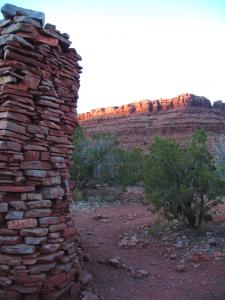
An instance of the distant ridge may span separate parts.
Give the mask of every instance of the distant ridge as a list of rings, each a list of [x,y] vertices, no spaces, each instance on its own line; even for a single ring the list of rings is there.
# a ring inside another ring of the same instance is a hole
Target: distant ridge
[[[89,112],[80,114],[79,117],[79,123],[85,130],[89,137],[96,133],[111,132],[116,135],[121,145],[126,148],[131,148],[138,146],[144,149],[147,149],[157,135],[165,137],[175,138],[182,144],[186,142],[188,137],[198,128],[203,128],[207,133],[210,148],[213,148],[217,142],[220,135],[225,129],[225,103],[219,100],[211,104],[210,100],[205,97],[192,94],[182,94],[170,99],[150,100],[145,100],[131,103],[125,105],[98,109],[94,109]]]
[[[121,106],[117,106],[102,108],[93,109],[89,112],[79,114],[79,120],[82,120],[112,115],[126,115],[136,113],[147,113],[163,111],[167,111],[171,109],[182,109],[189,106],[210,108],[214,108],[225,112],[225,104],[221,100],[217,101],[212,105],[210,101],[205,97],[186,93],[188,94],[182,94],[177,96],[170,99],[148,100],[137,101],[127,104]]]

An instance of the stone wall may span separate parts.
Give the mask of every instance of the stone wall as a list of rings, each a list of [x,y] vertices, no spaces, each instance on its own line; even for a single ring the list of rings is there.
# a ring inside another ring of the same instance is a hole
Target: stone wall
[[[71,196],[69,167],[73,148],[71,144],[72,134],[77,123],[76,103],[78,96],[80,67],[78,63],[80,58],[75,49],[71,48],[68,34],[62,34],[52,25],[48,24],[44,25],[44,13],[26,10],[10,5],[5,5],[1,8],[5,19],[0,22],[0,299],[55,299],[75,285],[78,284],[80,271],[79,244],[79,237],[74,227],[74,221],[69,211]]]
[[[173,138],[182,144],[185,144],[192,133],[198,128],[202,128],[207,132],[208,136],[209,147],[213,149],[220,135],[225,130],[225,103],[218,101],[211,105],[211,103],[207,98],[198,96],[191,94],[184,94],[170,99],[150,100],[146,100],[123,105],[119,107],[113,107],[97,109],[79,115],[79,119],[80,125],[86,130],[88,137],[96,133],[111,132],[116,135],[121,145],[126,148],[140,147],[147,150],[157,135],[168,138]]]

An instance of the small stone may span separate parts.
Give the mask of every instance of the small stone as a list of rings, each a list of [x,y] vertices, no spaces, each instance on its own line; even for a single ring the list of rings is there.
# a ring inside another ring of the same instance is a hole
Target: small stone
[[[174,253],[169,256],[169,257],[171,260],[175,260],[177,257],[176,253]]]
[[[198,263],[194,263],[192,264],[194,269],[198,269],[200,266],[200,264]]]
[[[37,227],[37,220],[35,219],[21,219],[23,220],[18,220],[8,221],[7,224],[8,229],[21,229]]]
[[[98,300],[99,299],[94,293],[90,292],[86,292],[83,298],[81,299],[84,300]]]
[[[20,210],[26,210],[27,208],[27,207],[24,201],[10,201],[9,203],[11,207],[14,207],[12,208],[19,211]]]
[[[57,217],[42,217],[44,218],[40,218],[39,221],[40,225],[54,225],[60,223],[60,219]]]
[[[55,232],[60,231],[66,228],[66,224],[64,223],[59,223],[61,224],[52,225],[48,228],[50,228],[50,232]]]
[[[32,209],[39,208],[48,208],[52,206],[52,201],[48,200],[42,200],[38,201],[26,202],[27,206]]]
[[[213,238],[208,239],[208,244],[211,246],[216,246],[217,242],[217,241],[215,237],[211,237]]]
[[[40,287],[34,287],[36,286],[29,287],[14,285],[12,285],[11,288],[12,290],[19,291],[21,293],[25,294],[29,294],[38,293],[40,289]]]
[[[149,272],[145,270],[141,269],[134,269],[136,268],[132,269],[131,268],[130,272],[133,277],[139,279],[145,277],[149,275]]]
[[[10,285],[12,282],[12,280],[11,280],[7,277],[0,276],[0,286],[6,287]]]
[[[85,271],[83,271],[80,276],[80,280],[81,284],[86,285],[87,285],[93,280],[93,276],[89,273]]]
[[[8,212],[8,203],[0,203],[0,212],[4,213],[7,212]]]
[[[42,272],[47,272],[54,268],[56,264],[56,262],[54,262],[52,263],[42,264],[31,266],[29,269],[30,274],[38,274]]]
[[[17,243],[21,242],[21,237],[19,236],[1,236],[0,234],[0,244],[6,244],[10,245],[19,244]]]
[[[55,199],[62,198],[64,194],[64,190],[59,186],[60,187],[47,187],[43,188],[43,195],[45,199]]]
[[[4,45],[10,41],[14,41],[17,42],[22,45],[26,47],[28,47],[32,49],[35,47],[23,38],[15,34],[5,34],[0,36],[0,46],[3,45]]]
[[[95,220],[102,220],[108,218],[104,215],[100,214],[97,215],[92,218]]]
[[[219,260],[225,255],[223,253],[219,251],[215,251],[214,253],[213,251],[213,257],[215,260]]]
[[[138,245],[138,239],[134,236],[130,238],[126,238],[126,237],[122,239],[119,245],[120,248],[128,248],[133,247]]]
[[[187,269],[185,265],[184,264],[180,264],[176,266],[175,270],[178,272],[185,272]]]
[[[34,228],[32,229],[22,229],[20,232],[20,234],[23,236],[27,236],[25,237],[30,236],[39,237],[46,236],[48,234],[49,230],[48,228]]]
[[[41,255],[43,256],[38,257],[38,262],[41,264],[54,262],[56,260],[62,257],[64,253],[63,251],[59,251],[51,254],[45,255]]]
[[[12,254],[31,254],[35,252],[35,247],[33,246],[28,245],[24,244],[15,244],[17,245],[7,246],[2,246],[2,251],[3,253]]]
[[[9,271],[9,266],[7,265],[0,265],[0,271],[5,271],[5,272]]]
[[[16,16],[17,15],[21,15],[26,16],[33,19],[37,20],[43,26],[45,22],[45,17],[44,13],[37,11],[26,9],[10,4],[5,4],[1,9],[1,11],[5,19],[11,19],[11,18]]]
[[[38,245],[43,244],[46,240],[48,238],[44,237],[25,237],[25,244],[32,245]]]
[[[39,22],[34,19],[30,18],[26,16],[15,16],[14,19],[15,22],[19,22],[30,23],[34,26],[38,28],[41,28],[41,26]]]
[[[23,218],[24,212],[22,211],[11,211],[7,213],[5,217],[7,220],[21,220]]]
[[[193,254],[190,258],[190,261],[194,263],[205,262],[210,261],[210,259],[211,259],[209,255],[201,253],[197,253]]]
[[[52,212],[52,210],[48,209],[35,209],[31,210],[27,210],[25,213],[25,217],[30,218],[45,217],[50,216]]]
[[[40,251],[41,253],[46,254],[54,252],[58,250],[60,250],[61,246],[61,244],[45,244],[41,246]]]

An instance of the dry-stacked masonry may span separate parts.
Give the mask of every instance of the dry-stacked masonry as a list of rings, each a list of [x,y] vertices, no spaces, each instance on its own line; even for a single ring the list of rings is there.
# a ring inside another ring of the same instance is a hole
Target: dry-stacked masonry
[[[47,24],[43,28],[44,20],[43,13],[26,10],[10,5],[6,5],[1,9],[5,19],[0,22],[0,299],[54,299],[73,286],[79,279],[80,266],[79,251],[79,237],[75,230],[73,219],[69,212],[69,206],[71,199],[71,186],[69,169],[71,156],[73,149],[71,142],[72,134],[77,123],[76,103],[78,98],[79,80],[81,69],[77,62],[81,59],[74,48],[70,48],[70,43],[68,34],[61,34],[53,25]]]

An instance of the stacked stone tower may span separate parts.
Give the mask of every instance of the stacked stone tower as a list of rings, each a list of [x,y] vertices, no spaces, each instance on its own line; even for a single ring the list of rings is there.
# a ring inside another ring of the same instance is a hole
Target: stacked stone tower
[[[48,24],[44,25],[44,14],[7,4],[2,7],[4,20],[0,21],[0,299],[55,299],[73,287],[79,280],[80,269],[79,246],[79,237],[74,227],[74,221],[69,211],[71,196],[71,186],[69,169],[71,156],[73,151],[72,140],[72,135],[77,122],[76,104],[78,96],[79,80],[81,69],[78,63],[80,58],[75,49],[71,48],[68,34],[62,34],[52,25]]]

